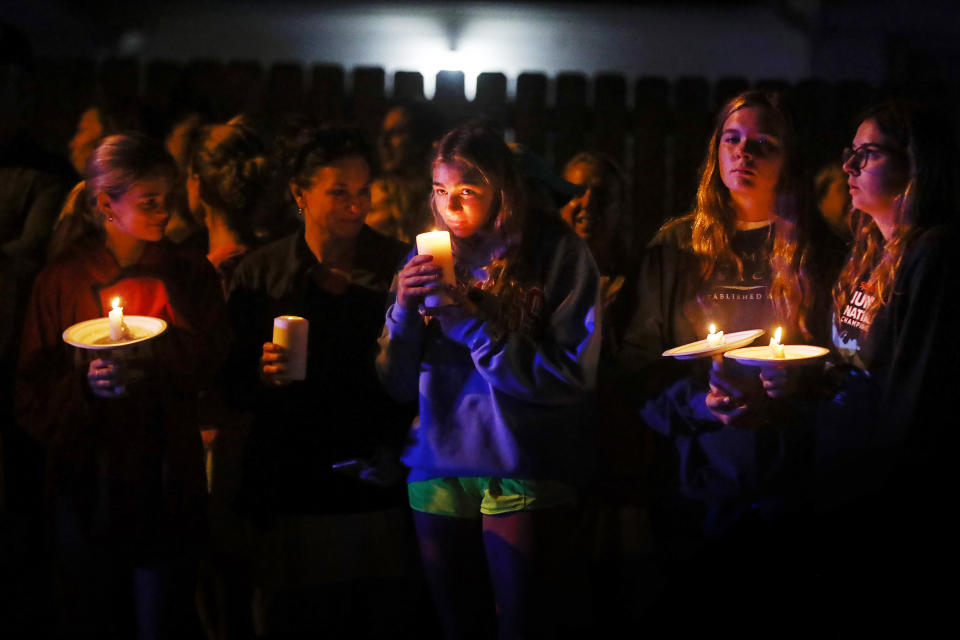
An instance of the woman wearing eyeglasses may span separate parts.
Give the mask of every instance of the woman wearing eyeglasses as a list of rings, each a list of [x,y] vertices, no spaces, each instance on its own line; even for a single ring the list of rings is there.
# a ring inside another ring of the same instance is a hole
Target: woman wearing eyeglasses
[[[944,563],[944,550],[954,547],[945,543],[945,505],[955,502],[954,446],[956,423],[950,419],[957,390],[958,341],[950,334],[958,324],[957,281],[956,233],[951,224],[957,211],[954,172],[955,142],[943,119],[925,108],[902,102],[889,102],[868,109],[843,160],[856,222],[853,248],[834,288],[833,339],[844,375],[842,386],[822,415],[817,428],[817,464],[822,533],[835,557],[827,557],[826,566],[851,568],[828,581],[844,593],[858,594],[873,609],[884,595],[897,593],[896,611],[911,609],[903,600],[903,592],[922,593],[930,567]],[[854,623],[857,598],[843,607]]]

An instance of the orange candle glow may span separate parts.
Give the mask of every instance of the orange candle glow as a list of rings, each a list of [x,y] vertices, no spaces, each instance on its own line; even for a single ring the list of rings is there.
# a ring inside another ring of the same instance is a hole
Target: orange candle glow
[[[416,239],[418,255],[431,255],[434,263],[442,268],[442,282],[454,286],[456,282],[450,235],[448,231],[435,230],[417,235]],[[439,307],[452,302],[447,295],[435,294],[426,296],[425,303],[426,307]]]
[[[109,321],[109,336],[110,340],[115,342],[121,340],[123,336],[123,308],[120,304],[120,297],[115,297],[112,301],[112,310],[108,313]]]
[[[709,328],[709,332],[706,340],[709,347],[716,347],[724,344],[725,340],[723,331],[717,331],[715,325],[711,324]]]
[[[782,332],[782,328],[778,327],[775,332],[774,336],[772,337],[769,345],[774,358],[785,358],[785,354],[784,347],[781,343]]]

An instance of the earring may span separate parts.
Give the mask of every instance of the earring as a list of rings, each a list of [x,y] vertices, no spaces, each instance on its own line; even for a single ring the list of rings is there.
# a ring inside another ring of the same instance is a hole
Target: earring
[[[113,220],[113,216],[108,214],[107,219],[108,222],[112,222]]]
[[[303,209],[302,207],[298,207],[297,214],[298,216],[302,218],[304,214]]]

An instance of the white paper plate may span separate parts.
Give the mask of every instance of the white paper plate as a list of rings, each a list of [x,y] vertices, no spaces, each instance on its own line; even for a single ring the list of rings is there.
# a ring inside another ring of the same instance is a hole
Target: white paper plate
[[[724,354],[727,358],[733,359],[741,364],[752,366],[785,365],[807,364],[829,353],[829,349],[810,345],[784,345],[784,358],[774,357],[768,345],[764,346],[743,348],[730,351]]]
[[[705,357],[723,353],[748,345],[764,333],[763,329],[753,329],[725,334],[725,343],[717,346],[709,346],[706,339],[690,343],[664,351],[662,355],[679,359],[689,359]]]
[[[79,348],[96,350],[122,347],[150,340],[163,333],[167,327],[167,323],[162,319],[146,316],[124,315],[123,320],[127,328],[127,339],[116,341],[111,340],[109,334],[109,318],[105,317],[92,319],[73,325],[64,331],[62,335],[64,342]]]

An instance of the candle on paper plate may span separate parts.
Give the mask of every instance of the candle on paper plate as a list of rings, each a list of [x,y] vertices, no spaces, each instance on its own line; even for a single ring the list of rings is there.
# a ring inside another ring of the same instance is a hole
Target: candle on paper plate
[[[417,235],[416,239],[418,255],[431,255],[434,263],[442,267],[442,282],[451,285],[455,285],[456,281],[453,261],[450,235],[448,231],[435,230]],[[426,295],[425,306],[430,307],[438,307],[451,304],[452,300],[448,296],[441,294]]]
[[[706,340],[709,347],[716,347],[724,344],[725,340],[723,331],[717,331],[715,325],[711,324],[709,328],[709,332]]]
[[[782,328],[778,327],[770,341],[770,348],[774,358],[785,358],[785,354],[784,347],[781,343],[782,332]]]
[[[283,378],[291,381],[302,380],[306,379],[307,350],[309,323],[307,319],[297,316],[279,316],[274,319],[272,342],[285,348],[287,352],[287,370]]]
[[[116,297],[111,300],[112,308],[108,313],[109,321],[109,339],[114,342],[122,340],[124,331],[123,318],[123,308],[120,304],[120,298]]]

